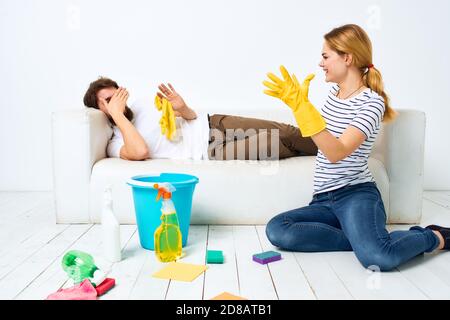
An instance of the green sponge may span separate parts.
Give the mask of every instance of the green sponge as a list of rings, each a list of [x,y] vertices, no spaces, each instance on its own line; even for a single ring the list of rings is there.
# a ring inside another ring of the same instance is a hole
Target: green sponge
[[[224,258],[223,253],[222,251],[211,250],[207,250],[207,263],[212,263],[221,264],[224,262]]]

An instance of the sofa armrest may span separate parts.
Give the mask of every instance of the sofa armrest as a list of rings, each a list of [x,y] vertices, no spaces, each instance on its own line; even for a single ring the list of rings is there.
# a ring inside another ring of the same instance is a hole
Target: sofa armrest
[[[390,210],[389,223],[406,223],[411,224],[420,223],[422,212],[423,178],[424,156],[425,128],[426,120],[425,113],[417,110],[398,109],[399,114],[397,118],[394,122],[388,124],[384,124],[376,143],[371,156],[383,162],[385,166],[389,179],[389,206]]]
[[[93,165],[98,161],[106,157],[106,150],[107,144],[112,134],[112,130],[106,117],[100,110],[89,108],[78,110],[57,111],[52,113],[52,150],[54,193],[56,205],[56,223],[72,223],[89,221],[89,184]]]

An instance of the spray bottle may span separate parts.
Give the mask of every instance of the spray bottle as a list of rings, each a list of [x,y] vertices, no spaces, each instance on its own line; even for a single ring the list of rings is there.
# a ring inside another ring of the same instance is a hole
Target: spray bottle
[[[117,262],[121,260],[120,226],[117,220],[113,211],[112,196],[112,186],[108,185],[105,189],[104,194],[104,200],[101,217],[103,242],[103,251],[105,258],[112,262]]]
[[[66,253],[63,257],[61,262],[63,270],[66,272],[69,278],[68,285],[72,286],[75,284],[81,283],[84,279],[89,279],[94,286],[96,286],[100,284],[104,281],[106,276],[104,272],[99,269],[95,264],[94,259],[91,255],[85,252],[77,250],[71,250]]]
[[[176,190],[170,183],[161,183],[159,184],[154,184],[154,188],[159,190],[155,201],[159,201],[162,195],[163,201],[161,211],[162,212],[161,219],[161,225],[156,230],[154,235],[155,249],[155,253],[159,261],[164,262],[169,262],[174,261],[181,257],[182,251],[182,237],[175,207],[172,199],[172,192]]]

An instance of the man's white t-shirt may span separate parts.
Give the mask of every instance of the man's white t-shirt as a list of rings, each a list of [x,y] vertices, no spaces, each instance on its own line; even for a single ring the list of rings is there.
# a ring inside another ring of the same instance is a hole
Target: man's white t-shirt
[[[134,114],[133,124],[145,141],[149,150],[151,159],[165,158],[174,159],[192,159],[196,160],[203,159],[208,159],[209,125],[208,117],[206,113],[201,114],[197,113],[197,118],[193,120],[186,120],[180,117],[176,117],[176,134],[172,141],[166,138],[166,136],[161,134],[161,129],[159,123],[161,116],[161,112],[157,110],[153,103],[152,98],[138,100],[130,106]],[[108,144],[107,149],[107,153],[109,157],[120,157],[120,150],[124,143],[122,134],[118,127],[114,125],[113,130],[113,135]]]

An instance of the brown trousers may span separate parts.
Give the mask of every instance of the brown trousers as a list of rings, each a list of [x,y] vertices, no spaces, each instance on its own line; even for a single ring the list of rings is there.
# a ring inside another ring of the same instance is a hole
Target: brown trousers
[[[214,160],[275,160],[298,156],[316,156],[318,149],[310,137],[302,137],[299,129],[291,125],[265,120],[236,116],[217,114],[209,116],[210,134],[210,140],[208,150],[209,159]]]

